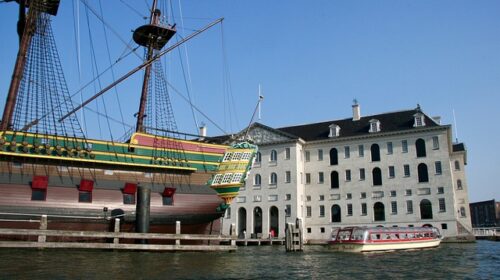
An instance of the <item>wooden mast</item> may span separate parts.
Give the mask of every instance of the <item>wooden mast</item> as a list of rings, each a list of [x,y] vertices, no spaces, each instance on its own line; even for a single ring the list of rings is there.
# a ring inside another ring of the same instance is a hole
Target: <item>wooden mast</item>
[[[146,66],[144,76],[139,107],[139,110],[137,114],[136,132],[144,132],[143,122],[145,116],[146,118],[145,111],[148,95],[148,89],[151,72],[152,64]],[[157,4],[157,0],[154,0],[153,3],[150,18],[150,25],[154,25],[154,26],[158,25],[160,13],[160,11],[156,9]],[[153,44],[150,42],[147,47],[147,52],[146,61],[150,61],[153,56]]]
[[[18,24],[18,32],[20,36],[20,43],[18,52],[8,93],[0,126],[0,130],[4,131],[12,128],[12,118],[20,85],[25,67],[28,49],[36,29],[36,21],[40,14],[39,10],[32,6],[35,6],[34,2],[29,10],[25,20],[24,18],[25,10],[25,1],[21,0],[19,6],[20,12],[20,16]]]

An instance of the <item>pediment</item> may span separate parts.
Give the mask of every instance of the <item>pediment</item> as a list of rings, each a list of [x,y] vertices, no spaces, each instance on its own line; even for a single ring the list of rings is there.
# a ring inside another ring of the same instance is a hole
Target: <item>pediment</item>
[[[268,127],[258,123],[254,123],[250,128],[248,132],[245,130],[239,133],[238,138],[244,139],[245,135],[247,139],[258,145],[260,144],[264,144],[280,142],[294,140],[299,139],[294,136],[278,130]]]

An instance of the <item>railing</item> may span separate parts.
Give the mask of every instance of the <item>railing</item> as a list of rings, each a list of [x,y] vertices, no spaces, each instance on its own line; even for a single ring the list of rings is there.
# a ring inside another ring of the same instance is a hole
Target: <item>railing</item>
[[[133,250],[170,251],[232,251],[236,250],[236,237],[234,233],[229,236],[217,235],[187,234],[181,234],[181,227],[180,222],[176,222],[176,234],[156,233],[148,233],[120,232],[120,219],[115,219],[114,232],[88,231],[50,230],[47,229],[47,216],[43,215],[40,220],[40,229],[36,229],[0,228],[0,238],[6,236],[7,241],[0,241],[0,248],[69,248],[92,249],[110,249]],[[37,241],[11,241],[8,239],[19,239],[19,237],[29,237],[24,239],[30,240],[30,236],[38,237]],[[146,244],[152,240],[158,240],[167,241],[172,244]],[[207,241],[208,245],[191,243],[200,243],[200,241]],[[144,244],[135,244],[135,241],[139,241]],[[77,241],[66,241],[72,239]],[[34,220],[29,220],[29,222],[34,222]],[[49,242],[48,237],[52,237]],[[213,244],[209,243],[214,240]]]
[[[499,237],[500,235],[500,227],[491,227],[489,228],[473,228],[473,234],[477,237],[491,237],[495,236]]]

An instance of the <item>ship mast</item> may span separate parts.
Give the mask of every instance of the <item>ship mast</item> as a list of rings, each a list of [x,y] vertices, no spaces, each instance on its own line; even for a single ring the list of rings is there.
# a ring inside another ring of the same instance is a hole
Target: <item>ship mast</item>
[[[25,0],[21,0],[19,3],[19,10],[18,33],[20,37],[20,43],[18,52],[8,93],[0,126],[0,131],[4,131],[12,128],[12,117],[15,109],[16,101],[23,75],[24,70],[26,63],[27,53],[29,49],[32,38],[36,30],[36,23],[39,16],[43,12],[53,15],[57,14],[59,4],[59,0],[40,1],[36,0],[31,1]],[[25,16],[25,10],[28,3],[30,6],[27,16]]]

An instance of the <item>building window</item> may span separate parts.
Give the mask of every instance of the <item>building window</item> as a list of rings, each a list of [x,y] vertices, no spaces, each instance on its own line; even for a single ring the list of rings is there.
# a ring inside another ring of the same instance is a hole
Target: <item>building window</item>
[[[436,175],[441,175],[442,173],[442,168],[441,163],[440,161],[436,161],[435,164],[435,169]]]
[[[408,214],[412,214],[413,212],[413,202],[411,200],[407,200],[406,203],[407,212]]]
[[[460,170],[460,164],[458,160],[457,159],[454,163],[455,170]]]
[[[256,164],[260,164],[261,162],[262,157],[260,152],[258,152],[256,153],[255,162]]]
[[[261,184],[261,176],[260,174],[256,174],[254,177],[254,186],[260,186]]]
[[[391,142],[387,142],[387,154],[393,154],[393,143]]]
[[[390,196],[392,197],[396,197],[396,191],[395,190],[391,190],[390,192]]]
[[[226,214],[225,212],[226,215],[226,219],[230,219],[231,217],[231,207],[228,207],[226,210]]]
[[[446,212],[445,199],[443,198],[439,198],[439,211],[442,212]]]
[[[358,153],[359,157],[364,157],[364,145],[358,145]]]
[[[260,195],[254,195],[253,200],[255,202],[261,202],[262,200],[262,196]]]
[[[371,156],[372,162],[380,161],[380,149],[378,144],[372,144],[371,147]]]
[[[322,161],[323,159],[323,151],[324,150],[320,149],[318,151],[318,161]]]
[[[415,143],[416,151],[416,156],[419,157],[426,157],[426,151],[425,142],[424,140],[420,138],[421,139],[417,139]]]
[[[338,189],[339,187],[339,175],[337,171],[332,171],[331,174],[330,178],[331,180],[331,188],[334,189]]]
[[[462,190],[463,189],[462,182],[459,178],[457,181],[457,188],[458,190]]]
[[[310,151],[305,151],[305,161],[308,162],[310,161]]]
[[[311,206],[306,206],[306,217],[311,217],[312,215],[312,210]]]
[[[310,227],[307,228],[307,233],[311,233],[312,231]]]
[[[427,167],[427,165],[423,163],[422,163],[418,165],[418,179],[419,183],[425,182],[429,182],[428,172]]]
[[[346,196],[347,201],[348,200],[352,199],[352,193],[347,193]]]
[[[466,217],[466,211],[464,207],[460,207],[460,213],[461,217]]]
[[[352,204],[347,204],[347,216],[352,216],[353,214],[353,209]]]
[[[340,206],[335,204],[331,208],[331,222],[334,223],[340,223],[341,221],[341,210]]]
[[[270,156],[270,161],[272,162],[276,162],[277,160],[277,152],[276,150],[272,150]]]
[[[330,151],[330,165],[338,165],[338,152],[336,148],[332,148]]]
[[[393,214],[397,214],[397,202],[395,201],[391,201],[391,213]]]
[[[350,158],[350,148],[349,146],[345,146],[344,149],[345,158]]]
[[[438,187],[437,192],[439,194],[444,194],[444,187]]]
[[[289,204],[288,203],[285,207],[285,215],[286,217],[290,217],[291,215],[291,205]]]
[[[291,194],[286,194],[285,196],[285,200],[287,200],[287,201],[291,200]]]
[[[407,196],[411,196],[412,194],[412,190],[410,189],[406,189],[405,192],[406,197]]]
[[[285,183],[290,183],[291,181],[291,171],[286,171],[285,174]]]
[[[351,170],[347,169],[349,170],[345,170],[345,180],[347,181],[351,181]]]
[[[278,195],[269,195],[268,197],[268,201],[273,201],[271,202],[278,201]],[[285,200],[291,200],[286,198],[288,197],[285,197]]]
[[[309,184],[311,183],[311,178],[310,173],[306,173],[305,175],[306,177],[306,182],[304,183]]]
[[[366,192],[361,192],[360,195],[361,200],[362,199],[366,199]]]
[[[323,172],[319,172],[318,175],[318,181],[320,184],[324,183],[324,174]]]
[[[375,133],[380,131],[381,129],[380,125],[380,121],[375,119],[373,119],[369,121],[370,124],[369,133]]]
[[[446,223],[442,223],[441,226],[443,230],[449,229],[448,228]]]
[[[365,180],[365,170],[364,168],[360,168],[359,171],[360,180]]]
[[[309,195],[306,196],[306,201],[311,201],[311,196]]]
[[[324,201],[324,195],[319,195],[319,201]]]
[[[394,178],[395,176],[395,170],[394,166],[389,166],[389,178]]]
[[[376,202],[373,207],[374,211],[374,221],[385,221],[385,209],[384,204],[380,202]]]
[[[330,131],[329,132],[329,136],[327,137],[331,138],[338,137],[340,134],[340,126],[339,126],[335,124],[331,124],[329,127]]]
[[[439,149],[439,140],[438,136],[434,136],[432,139],[433,145],[433,149],[435,150]]]
[[[276,185],[277,183],[277,174],[273,172],[272,174],[271,172],[270,181],[270,185]]]
[[[323,227],[321,227],[320,230],[321,233],[325,233],[325,228]]]
[[[381,186],[382,184],[382,176],[380,168],[377,167],[372,170],[373,184],[373,186]]]
[[[430,201],[426,199],[422,199],[420,203],[420,213],[421,219],[432,219],[433,217],[432,209],[432,205]]]
[[[324,217],[325,216],[325,212],[324,205],[320,205],[319,208],[319,215],[320,217]]]
[[[402,140],[402,153],[407,153],[408,151],[408,144],[407,140]]]
[[[285,159],[288,160],[290,159],[290,148],[285,148]]]
[[[408,165],[404,165],[404,177],[410,177],[410,166]]]
[[[361,206],[361,214],[362,216],[366,216],[367,214],[367,205],[366,203],[362,203]]]

